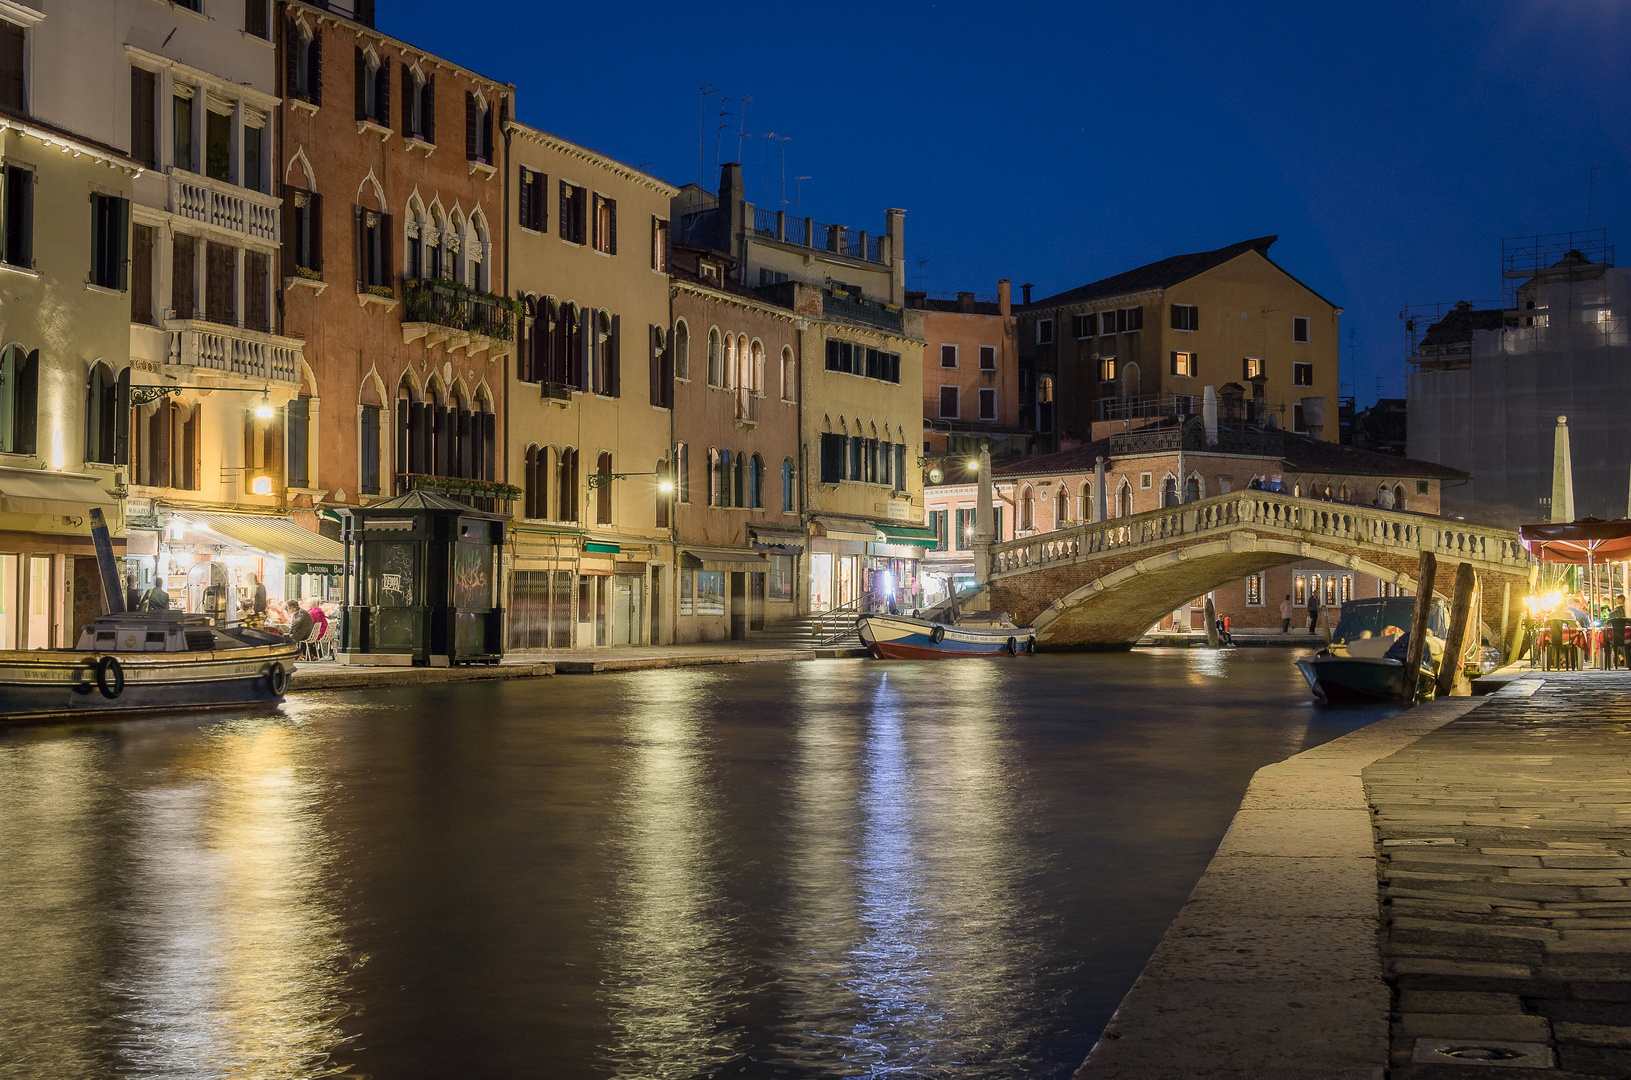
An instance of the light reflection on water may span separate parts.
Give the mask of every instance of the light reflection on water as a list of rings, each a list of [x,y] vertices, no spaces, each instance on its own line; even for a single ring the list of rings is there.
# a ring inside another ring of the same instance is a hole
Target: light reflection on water
[[[929,664],[840,661],[398,690],[291,699],[284,717],[189,719],[0,733],[0,1075],[27,1080],[127,1075],[277,1079],[324,1076],[949,1077],[1068,1076],[1083,1055],[1203,868],[1254,769],[1386,713],[1316,714],[1286,651],[1184,651]]]

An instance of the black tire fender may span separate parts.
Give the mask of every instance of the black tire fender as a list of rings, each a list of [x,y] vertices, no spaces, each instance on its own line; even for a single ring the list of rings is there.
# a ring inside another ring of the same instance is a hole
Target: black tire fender
[[[109,655],[104,655],[95,662],[95,679],[98,690],[104,698],[111,700],[118,698],[125,688],[125,677],[122,666],[116,657]]]
[[[289,673],[280,661],[274,661],[269,666],[266,673],[269,687],[274,695],[282,697],[287,689],[289,681]]]
[[[1006,646],[1006,650],[1009,655],[1017,655],[1018,651],[1018,643],[1017,638],[1011,636],[1007,639]]]
[[[1034,654],[1036,651],[1037,644],[1035,636],[1033,635],[1027,638],[1025,650],[1028,654]]]
[[[937,644],[941,643],[945,636],[945,626],[936,624],[931,630],[929,636],[932,643]]]

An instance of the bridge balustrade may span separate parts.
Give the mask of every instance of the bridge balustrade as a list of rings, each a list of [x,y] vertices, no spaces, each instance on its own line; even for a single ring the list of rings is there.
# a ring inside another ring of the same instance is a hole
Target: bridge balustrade
[[[1448,528],[1434,524],[1436,519],[1402,512],[1345,507],[1268,492],[1252,491],[1227,494],[1188,504],[1069,528],[994,545],[990,549],[991,571],[998,574],[1167,542],[1184,536],[1232,530],[1253,525],[1334,537],[1392,549],[1431,550],[1459,561],[1474,561],[1525,571],[1530,561],[1512,531],[1459,524]]]

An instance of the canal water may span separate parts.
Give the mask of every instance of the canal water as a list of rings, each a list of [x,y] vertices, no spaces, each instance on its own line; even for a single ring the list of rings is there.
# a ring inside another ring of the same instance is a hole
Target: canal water
[[[1078,1065],[1208,861],[1255,769],[1385,716],[1392,710],[1315,711],[1287,650],[1242,649],[910,663],[826,661],[296,696],[276,715],[169,719],[0,732],[0,1073],[9,1078],[562,1077],[1066,1077]]]

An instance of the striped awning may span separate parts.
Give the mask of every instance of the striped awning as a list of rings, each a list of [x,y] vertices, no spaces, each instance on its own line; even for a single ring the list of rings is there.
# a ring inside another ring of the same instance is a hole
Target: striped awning
[[[83,515],[92,507],[111,507],[114,499],[92,477],[79,474],[67,474],[46,470],[3,468],[0,472],[0,507],[9,513],[51,515]]]
[[[171,519],[182,521],[186,528],[202,536],[219,538],[225,544],[260,555],[295,561],[338,565],[343,562],[344,548],[340,543],[304,528],[288,517],[178,512]]]

